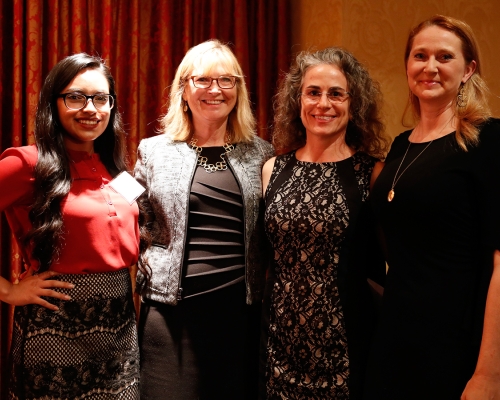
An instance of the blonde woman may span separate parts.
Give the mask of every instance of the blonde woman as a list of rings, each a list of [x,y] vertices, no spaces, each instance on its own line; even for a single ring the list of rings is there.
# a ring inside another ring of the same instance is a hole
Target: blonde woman
[[[262,252],[260,226],[258,219],[261,203],[261,167],[273,152],[270,144],[255,136],[255,125],[241,67],[229,48],[215,39],[200,44],[189,50],[178,68],[171,88],[169,109],[162,121],[162,134],[142,141],[139,147],[135,177],[147,190],[145,206],[151,216],[148,225],[152,238],[152,245],[146,255],[152,270],[152,280],[141,291],[143,302],[140,325],[141,367],[141,399],[236,399],[255,398],[257,361],[259,308],[265,268],[261,258]],[[139,274],[139,284],[144,277]]]
[[[500,399],[500,215],[498,203],[500,196],[500,166],[498,152],[500,145],[500,122],[491,118],[486,100],[487,88],[482,78],[477,44],[471,29],[466,23],[449,17],[437,15],[421,23],[410,32],[405,53],[407,79],[410,91],[410,108],[416,117],[416,126],[396,137],[386,160],[386,164],[373,188],[372,201],[386,241],[389,267],[384,296],[382,317],[368,371],[365,398],[372,400],[457,400]]]

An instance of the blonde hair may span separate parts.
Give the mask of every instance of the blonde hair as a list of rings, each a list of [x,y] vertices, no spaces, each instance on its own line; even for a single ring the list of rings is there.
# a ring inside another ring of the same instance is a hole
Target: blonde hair
[[[446,16],[436,15],[422,22],[412,29],[408,38],[405,51],[405,67],[407,65],[412,46],[416,35],[426,28],[434,26],[441,28],[453,33],[460,39],[462,46],[462,51],[465,61],[469,66],[472,61],[476,61],[476,67],[474,72],[465,84],[461,85],[455,101],[453,110],[458,122],[456,129],[456,139],[458,144],[466,151],[468,145],[477,145],[479,138],[479,126],[487,120],[492,115],[487,101],[487,96],[489,92],[487,85],[481,76],[481,67],[479,50],[475,36],[470,26],[465,22]],[[410,90],[409,99],[403,117],[403,125],[408,126],[405,123],[405,117],[411,109],[415,120],[420,119],[420,109],[419,100]],[[460,90],[463,90],[463,96],[465,100],[465,106],[459,106],[458,97]]]
[[[172,140],[181,141],[187,141],[193,132],[192,114],[190,109],[183,111],[184,103],[182,96],[194,70],[199,73],[211,76],[211,71],[221,65],[229,74],[237,77],[236,87],[237,91],[237,100],[235,106],[228,116],[227,129],[231,136],[231,141],[234,143],[251,141],[255,133],[256,122],[252,112],[242,69],[233,53],[228,46],[215,39],[212,39],[192,47],[186,54],[177,69],[170,91],[167,113],[160,119],[161,131],[167,134]]]

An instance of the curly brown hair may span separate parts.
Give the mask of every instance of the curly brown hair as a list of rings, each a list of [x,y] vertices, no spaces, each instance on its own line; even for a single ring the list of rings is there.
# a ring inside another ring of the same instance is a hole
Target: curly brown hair
[[[347,145],[355,151],[361,151],[378,158],[383,158],[387,150],[389,141],[384,132],[384,126],[380,116],[381,94],[378,83],[371,78],[368,72],[356,58],[347,50],[337,47],[330,47],[319,51],[313,52],[304,51],[299,53],[281,83],[274,100],[274,106],[275,114],[272,140],[277,154],[282,154],[288,151],[295,150],[305,145],[306,139],[306,130],[300,118],[301,104],[300,95],[305,74],[309,68],[324,64],[333,65],[339,68],[346,78],[351,99],[350,108],[351,117],[348,125],[345,140]]]

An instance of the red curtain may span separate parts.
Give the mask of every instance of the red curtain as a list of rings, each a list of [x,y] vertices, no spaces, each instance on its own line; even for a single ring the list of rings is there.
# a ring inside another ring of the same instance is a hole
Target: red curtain
[[[128,134],[128,149],[131,165],[135,162],[137,146],[142,138],[154,135],[158,118],[164,111],[170,85],[177,67],[188,48],[211,38],[217,38],[224,42],[229,43],[240,62],[245,73],[258,124],[258,135],[268,139],[268,128],[272,115],[272,98],[281,72],[288,69],[290,58],[290,19],[287,0],[10,0],[0,1],[0,50],[1,54],[0,73],[0,97],[2,104],[0,115],[2,123],[0,151],[13,146],[19,146],[33,143],[34,114],[38,96],[44,77],[57,61],[68,55],[82,51],[98,55],[107,60],[117,83],[118,98]],[[1,250],[0,259],[2,276],[17,280],[21,267],[19,253],[2,214],[0,226]],[[0,314],[0,365],[6,366],[10,329],[11,308],[2,303]],[[0,397],[5,398],[6,376],[2,374]],[[1,192],[9,188],[0,188]]]

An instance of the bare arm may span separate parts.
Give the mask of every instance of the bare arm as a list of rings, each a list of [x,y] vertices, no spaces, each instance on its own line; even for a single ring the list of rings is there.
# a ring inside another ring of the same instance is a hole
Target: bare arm
[[[496,249],[493,259],[494,267],[487,298],[481,347],[475,372],[469,381],[461,397],[461,400],[500,400],[500,251]]]
[[[372,189],[375,182],[383,168],[385,164],[384,162],[378,161],[374,166],[371,177],[370,182],[370,189]]]
[[[269,183],[269,182],[272,172],[276,158],[277,157],[273,157],[267,161],[264,165],[262,169],[262,181],[263,197],[265,194],[265,192]]]
[[[31,304],[37,304],[52,310],[57,311],[58,307],[41,298],[43,296],[52,297],[63,300],[69,300],[70,296],[56,291],[50,288],[62,288],[71,289],[75,286],[71,283],[48,279],[59,274],[53,271],[47,271],[40,274],[27,276],[17,284],[13,284],[4,278],[0,276],[0,300],[13,305],[20,306]]]

